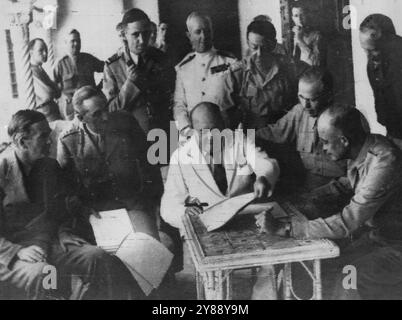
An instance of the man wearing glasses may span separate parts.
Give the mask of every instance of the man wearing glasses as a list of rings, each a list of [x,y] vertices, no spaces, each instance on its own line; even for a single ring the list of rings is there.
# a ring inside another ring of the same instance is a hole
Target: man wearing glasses
[[[327,183],[333,178],[341,177],[346,175],[345,167],[345,163],[332,161],[323,151],[322,146],[318,138],[317,129],[317,121],[320,114],[330,106],[333,94],[332,90],[333,82],[331,75],[327,72],[317,67],[311,67],[304,72],[299,81],[298,92],[299,103],[283,117],[275,123],[260,129],[256,131],[256,137],[264,141],[282,144],[294,144],[303,165],[304,185],[307,189],[313,189]]]

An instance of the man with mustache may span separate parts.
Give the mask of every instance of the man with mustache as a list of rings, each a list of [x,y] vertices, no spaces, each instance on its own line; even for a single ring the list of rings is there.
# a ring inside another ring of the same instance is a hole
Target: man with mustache
[[[176,86],[174,98],[174,118],[177,122],[178,129],[182,137],[186,137],[191,131],[191,127],[189,114],[194,107],[198,104],[205,101],[214,103],[220,107],[224,118],[226,127],[236,127],[237,101],[237,97],[239,89],[239,84],[233,73],[240,69],[235,57],[231,54],[220,50],[216,50],[213,45],[213,34],[212,23],[210,17],[193,11],[188,17],[186,22],[188,31],[187,36],[190,41],[194,51],[188,54],[176,67],[177,76],[176,81]]]
[[[123,29],[123,39],[126,43],[126,47],[123,54],[116,55],[107,62],[104,71],[104,82],[103,89],[108,101],[108,107],[110,112],[120,110],[126,110],[134,116],[145,133],[147,133],[154,128],[161,128],[169,132],[169,124],[170,116],[169,107],[173,91],[174,79],[174,70],[169,64],[166,55],[161,51],[148,45],[151,31],[151,22],[148,16],[140,9],[134,8],[125,13],[121,22]]]
[[[72,120],[74,116],[74,112],[72,104],[72,98],[76,90],[81,87],[88,85],[95,85],[94,72],[103,72],[104,62],[87,53],[81,52],[81,39],[80,34],[76,29],[72,29],[67,35],[65,41],[68,51],[69,52],[58,61],[53,72],[54,80],[62,91],[62,95],[58,102],[59,102],[60,113],[65,120]]]

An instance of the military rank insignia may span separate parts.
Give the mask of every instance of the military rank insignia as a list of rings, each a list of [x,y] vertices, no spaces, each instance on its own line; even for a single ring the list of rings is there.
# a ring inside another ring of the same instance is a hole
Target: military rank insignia
[[[229,69],[230,65],[231,64],[222,64],[211,68],[211,73],[214,74],[226,71]]]

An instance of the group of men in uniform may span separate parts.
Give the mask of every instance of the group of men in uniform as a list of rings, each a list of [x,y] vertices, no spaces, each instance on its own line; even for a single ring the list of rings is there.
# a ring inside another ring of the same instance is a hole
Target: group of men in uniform
[[[346,247],[344,257],[357,268],[359,278],[357,290],[348,291],[337,285],[336,298],[380,298],[382,293],[392,297],[401,293],[402,268],[398,198],[402,176],[402,152],[385,137],[370,134],[360,112],[352,107],[333,103],[333,85],[330,73],[312,64],[298,77],[294,61],[277,52],[276,30],[272,23],[264,19],[251,22],[247,29],[248,57],[242,61],[214,47],[212,23],[208,16],[193,11],[187,19],[187,36],[194,49],[174,68],[163,52],[149,45],[151,21],[141,9],[131,9],[125,13],[120,25],[123,46],[105,64],[92,56],[80,52],[80,37],[77,31],[70,32],[70,54],[62,58],[55,69],[54,78],[62,90],[63,110],[66,119],[76,118],[60,136],[57,143],[57,161],[49,158],[50,128],[44,116],[35,111],[22,110],[14,115],[9,127],[9,134],[14,146],[0,156],[0,188],[2,199],[0,234],[0,286],[6,284],[33,298],[40,298],[49,293],[42,285],[44,266],[55,265],[62,281],[78,275],[83,298],[142,298],[143,294],[120,260],[97,247],[89,222],[89,216],[103,210],[126,207],[135,230],[152,236],[174,252],[178,263],[169,270],[166,278],[180,269],[182,218],[184,214],[197,215],[223,199],[250,192],[257,198],[268,198],[286,182],[286,171],[279,180],[281,163],[269,156],[271,143],[289,144],[300,159],[303,173],[300,183],[311,198],[319,198],[328,194],[349,199],[344,208],[330,216],[312,215],[304,220],[275,221],[268,212],[257,217],[256,222],[262,232],[305,239],[325,238],[336,239],[359,237]],[[158,167],[151,166],[147,158],[148,145],[146,135],[154,128],[168,129],[173,118],[179,132],[180,147],[172,154],[165,186]],[[262,267],[252,293],[255,299],[276,298],[273,267]],[[229,137],[216,150],[214,130],[221,132],[226,129]],[[103,94],[95,85],[93,73],[103,71]],[[256,140],[239,132],[236,128],[256,129]],[[300,36],[297,45],[308,51],[308,43]],[[62,287],[64,296],[72,289]],[[362,30],[372,27],[366,24]]]

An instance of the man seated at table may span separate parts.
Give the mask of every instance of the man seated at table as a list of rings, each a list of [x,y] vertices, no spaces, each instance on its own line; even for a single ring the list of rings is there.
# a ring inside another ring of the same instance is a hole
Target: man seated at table
[[[299,103],[283,117],[274,124],[271,124],[261,129],[257,130],[256,136],[264,141],[283,144],[286,143],[294,145],[300,157],[303,167],[300,171],[301,178],[300,182],[306,190],[312,189],[328,183],[332,178],[346,176],[346,162],[332,161],[328,155],[323,151],[322,144],[318,139],[317,128],[317,120],[320,115],[330,104],[333,98],[333,80],[331,74],[324,70],[317,67],[311,67],[300,77],[298,91]],[[295,175],[288,176],[283,180],[288,182],[289,178],[294,186]],[[289,183],[284,183],[285,188],[289,188]]]
[[[68,212],[65,204],[68,200],[68,195],[61,170],[56,160],[48,158],[50,146],[50,128],[44,114],[31,110],[21,110],[14,114],[8,128],[8,133],[14,144],[0,155],[0,191],[2,203],[0,209],[0,287],[8,287],[3,291],[15,298],[44,299],[49,295],[62,294],[65,298],[71,293],[68,280],[72,274],[77,275],[88,290],[82,293],[84,298],[93,299],[124,298],[131,280],[126,280],[123,274],[130,276],[128,271],[120,261],[97,248],[86,244],[73,235],[61,234],[57,242],[57,233]],[[45,289],[43,279],[48,275],[50,263],[56,267],[57,275],[57,292]]]
[[[279,169],[276,160],[269,158],[267,154],[255,147],[252,137],[244,137],[240,130],[235,134],[234,131],[226,129],[232,139],[226,139],[226,135],[221,135],[216,133],[223,133],[224,127],[224,121],[221,115],[219,107],[213,103],[203,102],[197,105],[191,112],[190,117],[195,134],[172,154],[167,180],[161,203],[161,215],[165,221],[174,227],[182,230],[182,217],[185,213],[200,214],[203,212],[203,207],[199,205],[206,202],[208,205],[207,208],[227,198],[254,191],[256,198],[263,198],[271,194],[274,188],[279,174]],[[192,204],[193,206],[185,208],[185,204]],[[222,136],[225,136],[224,142],[222,143]],[[218,149],[219,152],[213,152]]]
[[[402,154],[388,139],[380,135],[367,134],[362,123],[363,116],[356,108],[339,105],[333,105],[321,115],[318,122],[318,132],[325,151],[335,161],[348,159],[348,181],[335,181],[311,194],[319,198],[329,193],[351,193],[352,197],[350,203],[339,213],[324,219],[309,220],[292,218],[289,222],[276,222],[269,213],[258,217],[257,222],[265,232],[284,235],[286,229],[294,237],[300,239],[316,239],[320,238],[339,239],[351,239],[351,243],[342,253],[340,264],[339,278],[334,296],[335,299],[393,299],[402,297],[402,219],[401,215],[402,169]],[[345,275],[341,271],[346,264],[356,268],[357,282],[357,289],[347,289],[343,287],[342,282]]]

